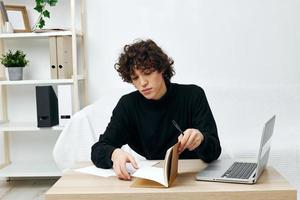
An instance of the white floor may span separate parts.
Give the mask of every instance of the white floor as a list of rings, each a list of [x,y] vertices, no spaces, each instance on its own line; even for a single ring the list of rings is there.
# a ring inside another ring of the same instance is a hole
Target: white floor
[[[57,181],[57,179],[53,179],[47,180],[43,179],[37,180],[14,180],[8,181],[1,179],[0,180],[0,199],[3,200],[45,200],[44,195],[47,190]]]

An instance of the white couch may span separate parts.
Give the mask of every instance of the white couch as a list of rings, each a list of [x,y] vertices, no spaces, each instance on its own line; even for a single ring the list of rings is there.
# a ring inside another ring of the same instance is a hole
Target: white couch
[[[300,188],[300,127],[299,122],[300,116],[300,87],[292,86],[238,87],[203,87],[205,91],[218,126],[220,140],[223,151],[221,157],[252,158],[256,158],[258,152],[260,139],[264,122],[270,118],[274,113],[277,116],[275,124],[274,134],[271,146],[271,156],[268,164],[276,168],[294,187]],[[90,161],[90,150],[92,145],[98,140],[100,133],[103,133],[110,119],[111,113],[118,100],[122,94],[128,93],[131,89],[127,88],[123,88],[114,90],[105,94],[97,101],[75,114],[70,122],[63,131],[58,139],[53,152],[56,163],[62,169],[66,169],[72,166],[75,161]],[[144,159],[136,154],[127,146],[122,147],[136,156],[137,159]]]

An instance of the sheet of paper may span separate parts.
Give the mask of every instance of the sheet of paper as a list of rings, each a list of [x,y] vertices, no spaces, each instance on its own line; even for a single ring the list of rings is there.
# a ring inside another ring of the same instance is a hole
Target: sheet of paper
[[[104,177],[115,176],[115,174],[113,170],[111,169],[105,169],[97,168],[97,167],[93,165],[93,166],[86,167],[84,168],[76,169],[75,171],[79,172],[93,175],[100,176]]]
[[[139,169],[146,167],[152,166],[158,163],[159,163],[159,161],[155,161],[146,160],[142,161],[137,161],[137,162]],[[126,166],[127,171],[131,174],[135,173],[138,169],[136,169],[129,163],[127,163]]]
[[[85,168],[76,169],[75,171],[79,172],[103,177],[116,176],[115,171],[114,173],[113,169],[107,169],[97,168],[96,166],[92,165],[93,166],[83,167]],[[146,160],[144,161],[137,161],[139,168],[143,168],[148,166],[152,166],[158,163],[158,161],[150,161]],[[137,170],[129,163],[126,164],[127,171],[131,174],[132,174]]]
[[[164,169],[162,168],[149,166],[145,166],[137,170],[132,176],[140,178],[142,178],[155,181],[167,187],[168,185],[169,184],[165,182],[164,177]]]

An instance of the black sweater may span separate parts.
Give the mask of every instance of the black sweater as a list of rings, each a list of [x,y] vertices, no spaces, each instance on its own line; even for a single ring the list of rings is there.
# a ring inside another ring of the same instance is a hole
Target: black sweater
[[[206,162],[210,162],[218,158],[221,152],[220,142],[218,137],[217,128],[203,89],[195,85],[184,85],[172,83],[167,83],[167,92],[160,100],[149,100],[145,98],[137,91],[131,93],[123,96],[119,101],[113,111],[111,119],[104,133],[100,137],[99,141],[92,146],[91,159],[94,164],[98,167],[105,168],[112,168],[111,156],[113,151],[127,143],[134,151],[150,160],[157,159],[163,159],[168,148],[175,144],[178,140],[179,132],[173,125],[171,121],[175,120],[179,125],[183,131],[189,128],[194,128],[199,130],[204,136],[204,141],[195,150],[191,151],[187,149],[181,154],[179,158],[186,159],[190,159],[199,158]]]

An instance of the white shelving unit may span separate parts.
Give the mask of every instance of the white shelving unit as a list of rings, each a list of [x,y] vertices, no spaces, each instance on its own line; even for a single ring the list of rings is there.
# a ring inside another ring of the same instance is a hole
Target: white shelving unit
[[[64,127],[59,126],[55,126],[47,128],[37,128],[37,122],[29,122],[25,121],[19,122],[14,122],[9,119],[8,107],[9,97],[8,92],[11,87],[24,87],[22,86],[33,87],[43,85],[51,85],[72,84],[72,104],[74,113],[79,110],[84,106],[87,105],[87,79],[87,68],[85,62],[84,32],[85,28],[85,0],[70,0],[63,3],[70,3],[70,12],[71,26],[70,30],[54,31],[38,33],[22,33],[0,34],[0,54],[4,53],[4,48],[5,40],[11,40],[42,39],[47,39],[52,36],[72,36],[72,55],[73,69],[72,78],[68,79],[53,79],[10,81],[6,78],[4,66],[0,66],[0,132],[3,136],[3,145],[0,151],[4,153],[4,162],[0,164],[0,177],[44,177],[61,176],[61,171],[58,169],[53,161],[33,161],[31,160],[27,162],[12,161],[10,157],[11,148],[10,143],[10,133],[17,134],[25,134],[29,133],[39,134],[44,131],[49,132],[58,132],[62,131]],[[80,30],[77,30],[76,25],[77,15],[79,15],[80,21]],[[50,75],[50,70],[49,66],[44,66],[48,72]],[[79,44],[82,51],[78,53]],[[80,9],[77,9],[76,5],[80,5]],[[31,97],[34,102],[36,97]]]

